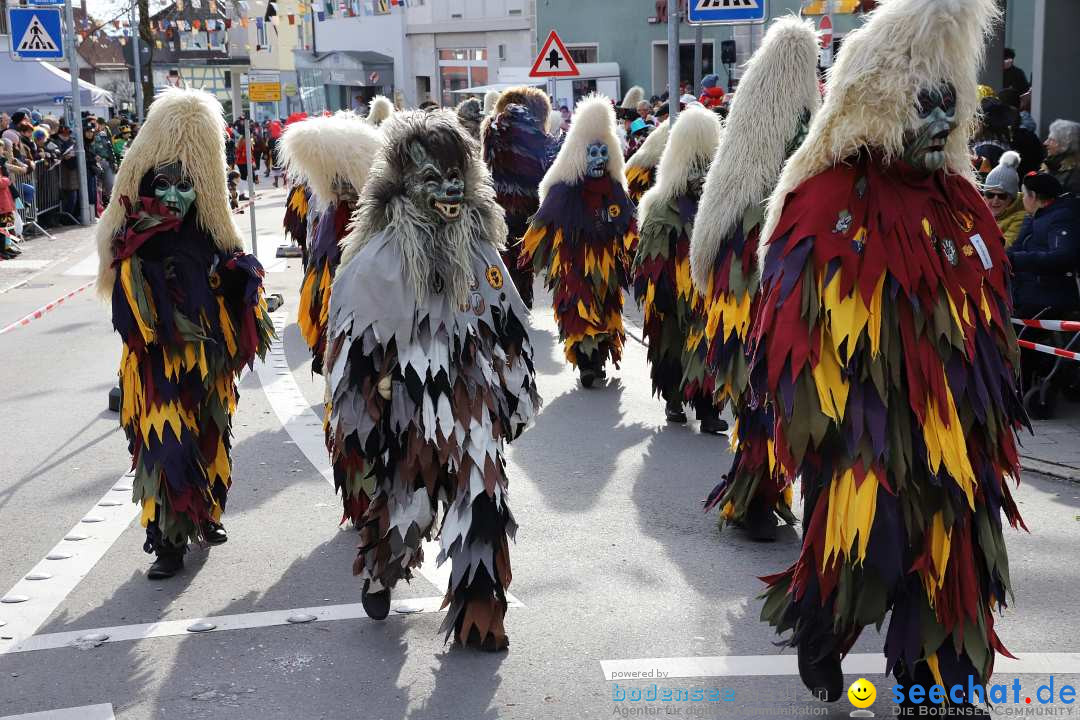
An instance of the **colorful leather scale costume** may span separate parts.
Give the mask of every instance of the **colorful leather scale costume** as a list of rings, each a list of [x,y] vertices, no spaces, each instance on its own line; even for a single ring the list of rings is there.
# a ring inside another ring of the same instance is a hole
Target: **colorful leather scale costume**
[[[282,154],[289,176],[309,186],[313,219],[298,309],[298,326],[312,354],[312,373],[323,374],[332,283],[341,259],[340,243],[346,235],[348,223],[355,208],[357,195],[366,183],[371,164],[382,143],[382,133],[351,113],[341,112],[331,116],[316,117],[288,126],[281,143]],[[355,468],[362,462],[358,457],[347,455],[333,465],[335,489],[341,495],[343,507],[342,521],[358,523],[368,505],[371,486]]]
[[[327,359],[328,404],[327,445],[336,467],[349,458],[349,472],[362,480],[372,500],[360,523],[360,547],[353,569],[364,580],[363,603],[370,617],[382,618],[390,611],[390,590],[422,562],[421,540],[439,536],[439,564],[449,559],[452,566],[445,602],[450,607],[443,629],[463,643],[497,651],[508,645],[503,621],[510,579],[509,542],[517,527],[507,502],[505,444],[519,435],[539,408],[525,309],[498,254],[507,230],[488,175],[451,111],[401,113],[385,127],[386,142],[364,191],[332,291]],[[435,523],[440,505],[446,510],[441,526]]]
[[[763,236],[769,238],[762,270],[762,305],[752,333],[755,363],[767,357],[766,389],[774,410],[776,459],[785,475],[803,479],[803,550],[792,568],[771,577],[762,616],[798,646],[800,671],[806,686],[832,700],[843,690],[840,661],[866,625],[887,623],[884,665],[903,683],[985,684],[992,675],[995,653],[1006,652],[994,629],[994,616],[1011,594],[1002,522],[1023,526],[1007,482],[1020,476],[1015,433],[1026,421],[1018,393],[1016,340],[1010,324],[1009,268],[1000,231],[973,182],[966,148],[976,106],[976,72],[986,30],[998,15],[994,0],[891,0],[849,37],[830,76],[825,101],[803,145],[789,160],[774,193]]]
[[[484,120],[481,130],[483,160],[492,174],[498,203],[504,209],[509,232],[503,257],[519,293],[529,308],[533,305],[533,272],[530,266],[519,267],[522,239],[529,226],[529,220],[539,207],[538,188],[548,167],[548,150],[554,140],[544,132],[551,106],[545,93],[535,88],[510,88],[501,95],[492,116]]]
[[[133,499],[142,504],[142,523],[147,529],[146,551],[159,554],[150,576],[167,577],[179,569],[187,543],[194,540],[217,544],[226,540],[220,521],[232,479],[230,452],[231,419],[237,405],[236,376],[267,350],[274,331],[263,300],[262,268],[255,257],[244,254],[229,211],[225,172],[222,109],[214,98],[201,91],[168,89],[154,100],[138,138],[130,145],[117,176],[114,197],[98,228],[100,267],[98,290],[111,296],[113,326],[122,338],[120,419],[128,438],[134,468]]]
[[[553,293],[553,309],[568,360],[580,369],[585,386],[604,376],[604,364],[610,359],[617,367],[625,338],[622,318],[623,286],[627,284],[627,264],[622,240],[634,226],[635,207],[626,194],[622,160],[615,134],[615,118],[609,99],[595,95],[580,101],[561,152],[541,183],[541,204],[523,241],[521,263],[530,263],[537,272],[546,272],[546,285]]]
[[[685,423],[683,382],[684,376],[683,359],[687,346],[697,344],[692,335],[694,326],[704,327],[704,298],[690,280],[690,240],[703,184],[721,132],[721,123],[717,116],[701,107],[691,106],[683,113],[672,131],[661,161],[659,182],[645,195],[639,208],[640,238],[634,265],[633,282],[634,297],[644,313],[643,331],[646,338],[653,392],[666,402],[668,420]],[[700,418],[713,418],[712,394],[702,392],[698,391],[684,398],[695,407]]]
[[[796,521],[791,509],[791,486],[777,469],[772,439],[773,420],[765,399],[763,373],[749,374],[748,340],[752,319],[760,311],[757,255],[760,227],[764,219],[764,203],[776,184],[785,160],[804,139],[812,113],[821,105],[817,76],[818,40],[813,26],[790,16],[774,21],[747,65],[739,87],[739,99],[728,116],[726,130],[705,186],[703,209],[690,250],[695,281],[708,293],[708,320],[704,328],[705,352],[699,347],[693,349],[696,362],[688,362],[688,390],[694,389],[700,371],[703,384],[721,406],[730,402],[737,421],[731,438],[735,456],[730,469],[706,498],[705,509],[721,507],[720,524],[735,522],[755,540],[767,541],[776,538],[776,515],[791,525]],[[761,357],[757,367],[764,368],[768,357]]]

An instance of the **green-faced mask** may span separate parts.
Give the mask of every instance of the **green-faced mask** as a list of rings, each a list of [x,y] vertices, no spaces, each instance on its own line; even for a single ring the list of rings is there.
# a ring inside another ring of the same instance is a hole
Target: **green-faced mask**
[[[192,182],[183,172],[182,164],[178,161],[156,168],[153,183],[155,197],[175,212],[180,219],[184,219],[196,200],[196,192]]]
[[[945,167],[946,157],[945,148],[950,134],[957,127],[956,112],[956,91],[950,83],[943,83],[937,87],[921,91],[918,97],[918,123],[906,133],[903,160],[909,165],[928,174],[933,173]]]

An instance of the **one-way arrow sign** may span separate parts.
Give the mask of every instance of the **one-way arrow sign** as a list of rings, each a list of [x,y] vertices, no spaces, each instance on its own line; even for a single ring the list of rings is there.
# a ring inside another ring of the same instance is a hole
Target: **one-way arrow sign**
[[[580,73],[577,67],[556,31],[552,30],[537,57],[528,76],[536,78],[547,77],[578,77]]]

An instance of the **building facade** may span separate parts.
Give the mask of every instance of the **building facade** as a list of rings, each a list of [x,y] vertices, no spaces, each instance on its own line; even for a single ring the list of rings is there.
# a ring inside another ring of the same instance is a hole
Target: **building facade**
[[[232,116],[240,82],[250,65],[247,32],[242,23],[243,9],[240,3],[224,2],[219,3],[214,0],[189,0],[173,2],[151,16],[150,21],[156,38],[151,48],[148,43],[140,43],[141,69],[152,68],[154,89],[175,85],[202,89],[215,95],[222,103],[228,116]]]
[[[535,52],[536,0],[359,0],[359,12],[316,13],[309,17],[312,21],[310,50],[296,50],[296,64],[302,97],[314,107],[321,98],[327,110],[356,107],[376,94],[386,94],[403,106],[415,106],[427,100],[451,106],[467,94],[461,91],[494,83],[501,67],[530,66]]]
[[[667,89],[667,25],[661,21],[657,0],[536,0],[537,36],[541,43],[551,29],[557,30],[577,62],[614,62],[620,65],[622,86],[641,85],[648,95],[662,95]],[[703,73],[717,73],[726,87],[737,83],[741,67],[761,42],[764,26],[733,25],[703,27]],[[1034,66],[1034,18],[1036,3],[1055,0],[1008,0],[1004,43],[1017,51],[1016,63],[1028,71]],[[844,36],[861,22],[863,9],[871,7],[873,3],[850,0],[833,0],[834,46],[839,48]],[[827,0],[769,0],[769,15],[773,18],[802,11],[816,19],[827,6]],[[694,28],[684,22],[680,29],[680,56],[681,80],[691,80],[693,69]],[[735,42],[734,63],[722,63],[724,41]]]
[[[247,44],[251,71],[268,70],[279,72],[281,87],[281,100],[277,102],[266,102],[254,103],[254,115],[256,119],[288,117],[291,113],[304,111],[299,94],[294,54],[297,49],[303,49],[303,36],[305,17],[301,14],[298,0],[248,0]]]

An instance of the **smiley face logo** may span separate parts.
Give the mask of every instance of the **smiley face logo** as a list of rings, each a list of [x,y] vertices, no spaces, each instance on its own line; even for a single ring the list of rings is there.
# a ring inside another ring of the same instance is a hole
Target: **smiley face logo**
[[[874,685],[864,678],[859,678],[848,689],[848,698],[852,705],[857,708],[864,709],[873,704],[876,698],[876,689]]]

